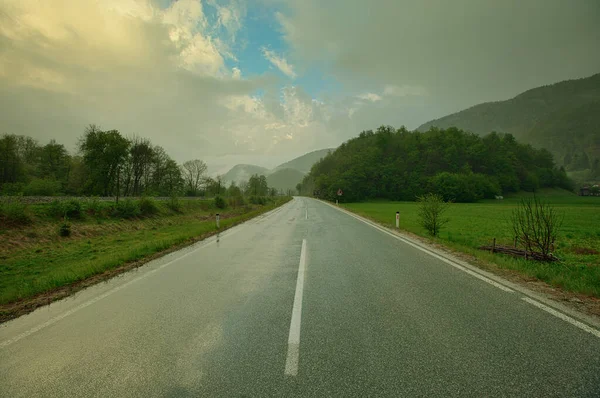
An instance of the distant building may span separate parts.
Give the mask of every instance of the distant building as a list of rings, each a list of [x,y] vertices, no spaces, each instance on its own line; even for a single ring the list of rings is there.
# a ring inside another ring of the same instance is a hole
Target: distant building
[[[600,188],[598,184],[594,184],[596,185],[589,186],[585,186],[581,188],[580,189],[579,195],[582,196],[600,196]]]
[[[581,188],[580,187],[580,191],[579,195],[582,196],[590,196],[590,188],[586,186]]]

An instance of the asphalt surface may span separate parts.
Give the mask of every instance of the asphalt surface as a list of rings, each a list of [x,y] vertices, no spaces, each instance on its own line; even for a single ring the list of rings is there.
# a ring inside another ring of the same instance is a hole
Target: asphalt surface
[[[451,397],[455,396],[600,397],[600,338],[524,301],[522,293],[504,291],[329,206],[313,199],[297,198],[281,208],[193,246],[8,323],[0,327],[0,397],[256,397],[269,396],[352,397],[401,396]],[[306,239],[297,376],[285,375],[292,315],[297,290],[302,241]]]

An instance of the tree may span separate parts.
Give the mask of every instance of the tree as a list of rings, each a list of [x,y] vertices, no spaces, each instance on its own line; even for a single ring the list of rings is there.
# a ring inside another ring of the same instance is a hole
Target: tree
[[[428,231],[428,233],[435,237],[439,235],[440,229],[450,220],[442,217],[447,210],[450,203],[444,202],[443,198],[437,194],[429,193],[422,196],[418,197],[418,201],[419,205],[418,210],[418,217],[419,215],[421,225]]]
[[[203,182],[204,178],[207,168],[206,164],[202,160],[197,159],[184,162],[181,169],[182,173],[188,193],[193,196],[197,195],[200,189],[201,183]]]
[[[128,160],[131,164],[129,177],[131,178],[131,184],[128,183],[128,188],[131,187],[131,195],[135,196],[139,196],[142,192],[148,188],[151,167],[154,160],[155,153],[149,140],[135,137],[131,141],[131,145],[129,151],[129,156]],[[128,189],[125,194],[129,194]]]
[[[63,186],[67,185],[68,176],[70,168],[70,157],[66,149],[62,144],[58,144],[55,140],[51,140],[48,144],[42,147],[40,151],[40,160],[39,175],[43,178],[51,178],[60,181]]]
[[[6,183],[15,183],[22,179],[24,175],[24,165],[18,150],[18,140],[17,136],[4,134],[0,140],[0,186]]]
[[[102,131],[94,125],[90,125],[86,130],[79,144],[79,148],[83,156],[83,162],[86,168],[89,177],[86,189],[87,193],[94,194],[101,194],[105,196],[111,196],[119,190],[115,190],[118,180],[119,174],[125,162],[130,144],[117,130],[106,131]]]

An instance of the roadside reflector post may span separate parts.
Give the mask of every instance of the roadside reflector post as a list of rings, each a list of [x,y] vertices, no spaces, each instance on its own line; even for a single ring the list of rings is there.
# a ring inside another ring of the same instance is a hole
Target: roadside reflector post
[[[336,198],[336,205],[338,205],[338,200]]]
[[[399,228],[399,222],[400,218],[399,211],[397,211],[396,214],[396,228]]]
[[[218,212],[216,215],[216,227],[219,228],[220,228],[220,216]]]

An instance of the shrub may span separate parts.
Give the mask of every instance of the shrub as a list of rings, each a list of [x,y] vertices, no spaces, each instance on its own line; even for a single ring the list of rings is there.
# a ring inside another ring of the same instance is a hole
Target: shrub
[[[123,218],[134,218],[140,216],[141,212],[140,207],[138,203],[130,199],[125,199],[116,204],[114,208],[113,216]]]
[[[67,221],[66,220],[60,225],[59,230],[59,235],[62,237],[70,237],[71,235],[71,224]]]
[[[243,206],[245,203],[244,199],[241,195],[237,195],[239,196],[230,197],[228,201],[229,202],[229,206],[236,207]]]
[[[26,213],[27,206],[17,201],[12,200],[10,201],[0,201],[0,224],[13,226],[11,225],[24,225],[29,224],[31,220],[30,216]]]
[[[24,184],[20,183],[3,183],[0,190],[0,195],[5,196],[22,196],[24,187]]]
[[[86,202],[85,209],[88,214],[98,216],[102,214],[103,207],[101,203],[98,199],[98,198],[95,197],[90,199]]]
[[[82,205],[80,201],[73,199],[72,199],[62,203],[64,214],[66,217],[71,218],[81,218],[82,212]]]
[[[79,219],[82,215],[82,206],[81,202],[75,199],[72,199],[67,201],[60,201],[56,200],[50,203],[47,213],[50,217],[61,218],[65,217]]]
[[[181,213],[182,209],[182,206],[181,202],[178,197],[174,195],[168,200],[166,204],[168,208],[172,211],[177,213]]]
[[[438,236],[441,228],[444,225],[450,220],[442,217],[448,207],[449,203],[444,201],[442,196],[437,194],[429,193],[417,198],[418,206],[418,217],[419,215],[421,225],[433,236]]]
[[[534,198],[522,198],[519,206],[513,211],[511,219],[513,232],[515,236],[524,246],[527,251],[531,252],[536,249],[548,258],[552,250],[559,230],[562,223],[562,216],[558,214],[555,208],[546,203],[542,203],[534,194]]]
[[[59,193],[61,189],[61,183],[53,179],[39,179],[35,178],[30,181],[23,189],[24,196],[53,196]]]
[[[147,197],[143,197],[143,198],[139,200],[139,206],[140,214],[143,216],[148,216],[156,214],[160,211],[159,208],[154,199]]]
[[[220,196],[216,196],[214,199],[214,206],[220,209],[225,209],[227,205],[227,204],[224,199]]]

